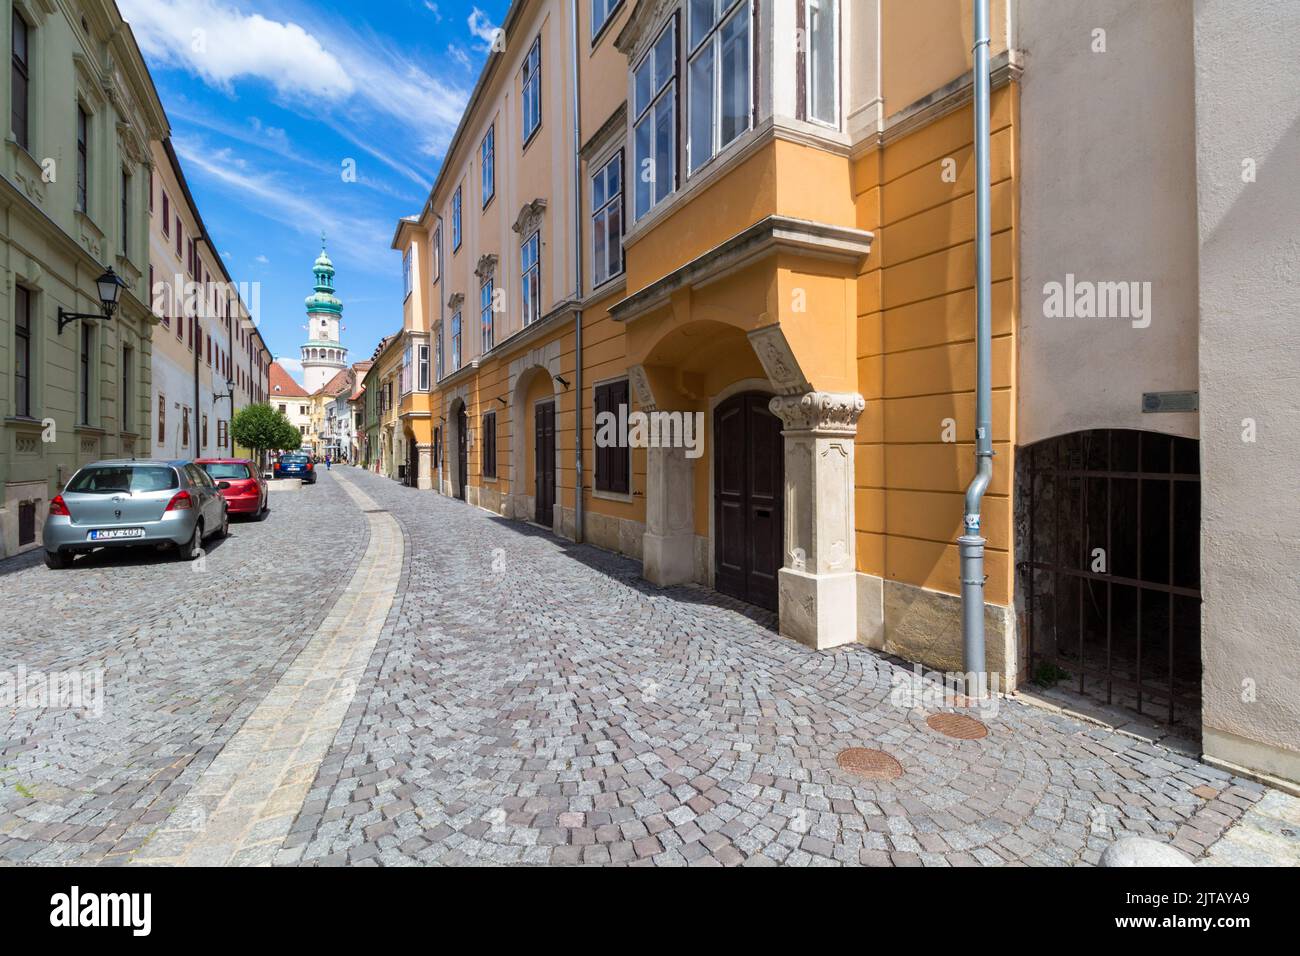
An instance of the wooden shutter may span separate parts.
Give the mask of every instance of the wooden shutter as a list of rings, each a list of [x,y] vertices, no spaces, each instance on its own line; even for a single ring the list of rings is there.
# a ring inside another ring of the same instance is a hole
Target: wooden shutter
[[[620,446],[609,449],[609,491],[617,493],[627,494],[630,489],[630,450],[626,443],[627,435],[619,435]],[[617,416],[619,408],[629,406],[629,381],[624,380],[608,385],[609,392],[608,407]]]

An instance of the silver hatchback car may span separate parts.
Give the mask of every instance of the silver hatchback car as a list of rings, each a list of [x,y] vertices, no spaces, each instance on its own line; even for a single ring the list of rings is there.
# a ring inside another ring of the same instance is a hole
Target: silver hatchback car
[[[188,461],[111,460],[94,463],[81,468],[51,502],[43,533],[46,564],[52,568],[68,568],[75,554],[106,547],[175,547],[187,561],[200,557],[204,539],[214,534],[224,537],[228,532],[229,521],[226,502],[220,490],[228,484],[214,482],[203,469]]]

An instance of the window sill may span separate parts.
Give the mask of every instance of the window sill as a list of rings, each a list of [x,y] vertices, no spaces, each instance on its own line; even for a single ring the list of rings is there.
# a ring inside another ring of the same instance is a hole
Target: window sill
[[[633,503],[637,497],[635,493],[620,493],[593,489],[590,493],[592,498],[607,501],[623,503]]]
[[[11,416],[4,419],[6,427],[21,431],[42,431],[44,426],[42,420],[26,416]]]

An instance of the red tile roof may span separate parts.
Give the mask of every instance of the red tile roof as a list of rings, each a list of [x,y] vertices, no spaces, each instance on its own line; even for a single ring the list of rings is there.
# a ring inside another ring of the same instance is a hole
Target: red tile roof
[[[269,371],[270,396],[302,398],[309,397],[309,393],[291,377],[289,373],[277,362],[272,362]]]

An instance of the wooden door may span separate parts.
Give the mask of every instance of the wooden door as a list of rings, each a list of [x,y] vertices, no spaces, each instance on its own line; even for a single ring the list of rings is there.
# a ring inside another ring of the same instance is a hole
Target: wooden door
[[[784,451],[780,420],[769,411],[770,395],[747,393],[729,398],[714,411],[715,587],[721,592],[773,611],[777,610],[777,574],[783,562],[783,467]]]
[[[549,527],[554,527],[555,486],[556,482],[555,437],[555,402],[543,402],[535,405],[535,519],[539,524]]]
[[[468,470],[467,429],[467,418],[465,404],[460,404],[457,413],[457,469],[458,485],[456,489],[456,497],[462,500],[466,500],[466,490]]]

